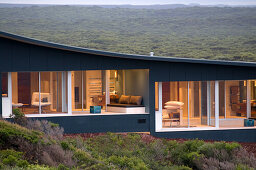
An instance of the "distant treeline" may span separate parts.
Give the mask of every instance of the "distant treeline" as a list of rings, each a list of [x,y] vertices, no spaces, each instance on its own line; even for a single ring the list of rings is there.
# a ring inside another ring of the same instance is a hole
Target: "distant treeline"
[[[256,61],[256,8],[206,7],[197,7],[151,10],[153,9],[104,8],[95,6],[91,7],[77,6],[29,6],[31,7],[9,8],[0,8],[0,30],[22,35],[38,39],[81,47],[117,52],[148,55],[150,51],[154,51],[155,55],[163,56],[212,59],[250,61]]]

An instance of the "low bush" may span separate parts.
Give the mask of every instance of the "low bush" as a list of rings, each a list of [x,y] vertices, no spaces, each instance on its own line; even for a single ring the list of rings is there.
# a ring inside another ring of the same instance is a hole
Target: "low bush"
[[[27,122],[27,120],[24,113],[20,111],[20,109],[18,108],[16,108],[12,110],[12,114],[10,115],[10,119],[11,118],[13,119],[14,123],[16,123],[22,126],[25,126]]]
[[[23,153],[22,152],[18,152],[14,150],[10,149],[6,149],[8,150],[1,150],[0,153],[0,159],[3,165],[6,166],[10,166],[27,167],[29,165],[28,161],[24,160],[23,155]]]
[[[8,148],[9,147],[17,140],[22,138],[30,142],[31,143],[37,143],[42,139],[43,135],[44,134],[38,131],[30,130],[15,124],[10,123],[6,121],[0,120],[0,149]]]
[[[212,143],[206,142],[199,140],[190,140],[183,142],[179,142],[174,140],[158,139],[135,133],[119,134],[109,133],[88,138],[76,137],[63,137],[63,129],[56,124],[46,121],[27,121],[26,128],[20,126],[0,119],[0,168],[11,169],[59,169],[63,170],[68,169],[97,169],[101,170],[108,169],[131,169],[182,170],[199,169],[197,170],[212,169],[221,169],[225,170],[242,169],[256,169],[256,159],[254,155],[249,153],[237,143],[216,142]]]
[[[144,170],[149,169],[143,161],[137,157],[130,157],[122,156],[124,157],[116,156],[113,155],[108,158],[108,162],[118,166],[121,169],[129,169]]]
[[[44,134],[53,139],[58,140],[62,139],[63,137],[64,129],[57,124],[50,122],[46,120],[40,120],[42,121],[36,120],[28,120],[25,126],[26,127],[29,129],[40,131],[45,133]]]

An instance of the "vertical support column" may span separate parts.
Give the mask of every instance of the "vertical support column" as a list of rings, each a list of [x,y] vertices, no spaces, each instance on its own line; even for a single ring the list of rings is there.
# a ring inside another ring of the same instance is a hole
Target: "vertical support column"
[[[68,95],[67,93],[68,103],[68,114],[71,115],[72,115],[72,76],[71,71],[68,71],[68,76],[67,87]]]
[[[62,72],[62,112],[67,112],[67,98],[66,100],[67,96],[66,92],[67,94],[67,83],[66,85],[67,82],[66,77],[67,79],[66,72]]]
[[[251,81],[249,80],[248,79],[246,84],[247,86],[247,118],[250,118],[251,116]]]
[[[219,81],[215,81],[215,127],[218,128],[219,128]]]
[[[187,100],[188,104],[188,121],[187,119],[188,123],[188,129],[190,126],[190,118],[189,120],[190,116],[190,101],[189,103],[190,99],[189,101],[190,96],[189,91],[190,93],[189,88],[190,88],[189,85],[189,81],[186,83],[188,83],[187,87],[188,89],[187,94],[188,92],[188,102]]]
[[[207,81],[207,125],[209,126],[210,125],[211,117],[211,90],[210,81]]]
[[[156,130],[158,130],[162,128],[162,82],[158,82],[158,106],[159,104],[158,108],[159,107],[158,111],[155,111],[155,123],[156,127],[155,125]]]
[[[162,82],[159,82],[159,87],[158,91],[159,97],[158,101],[159,103],[159,111],[162,112]]]
[[[39,74],[39,114],[41,114],[41,72],[37,73]]]
[[[81,101],[82,103],[82,111],[84,111],[84,74],[83,76],[84,72],[85,71],[81,71],[82,74],[81,75],[82,89]]]
[[[1,115],[3,114],[2,107],[2,74],[0,71],[0,118],[4,117]]]
[[[11,72],[8,72],[8,92],[9,106],[10,110],[9,115],[13,114],[12,113],[12,76]]]
[[[105,77],[105,84],[106,82],[105,89],[106,87],[105,92],[105,98],[106,104],[105,102],[106,105],[105,107],[106,109],[107,112],[107,104],[110,104],[110,94],[109,89],[110,91],[109,86],[110,74],[110,70],[106,70],[105,74],[106,72]]]

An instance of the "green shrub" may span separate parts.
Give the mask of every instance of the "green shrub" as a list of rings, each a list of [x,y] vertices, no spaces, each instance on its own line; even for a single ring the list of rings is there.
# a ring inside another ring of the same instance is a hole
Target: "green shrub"
[[[109,163],[112,163],[119,166],[122,169],[137,169],[141,170],[148,169],[146,165],[142,160],[137,157],[130,157],[130,158],[125,156],[121,157],[115,156],[114,155],[108,158],[108,160]]]
[[[236,167],[236,170],[256,170],[253,168],[249,167],[246,165],[242,164],[238,164]]]
[[[62,164],[59,164],[57,168],[57,170],[69,170],[69,168]]]
[[[226,143],[225,148],[227,151],[229,153],[236,149],[240,148],[242,146],[238,143],[234,142],[230,143]]]
[[[28,165],[27,169],[32,170],[56,170],[56,168],[50,167],[46,165],[32,164],[30,165]]]
[[[195,152],[199,150],[197,149],[205,143],[205,142],[201,140],[195,139],[197,140],[190,140],[186,141],[181,145],[183,145],[183,149],[188,152]]]
[[[41,133],[37,131],[27,129],[16,124],[13,124],[3,120],[0,120],[0,137],[1,135],[0,141],[0,145],[7,146],[13,143],[14,137],[17,141],[17,138],[21,138],[26,140],[32,143],[37,143],[42,137],[43,133]]]
[[[192,168],[182,165],[183,166],[173,166],[167,169],[172,170],[192,170]]]
[[[216,142],[212,143],[206,143],[199,147],[199,153],[204,154],[207,158],[216,156],[215,152],[218,151],[218,152],[222,151],[226,151],[229,155],[232,155],[232,151],[234,151],[234,150],[239,148],[242,146],[239,144],[234,142],[232,143],[219,142]]]
[[[204,145],[204,142],[200,140],[189,140],[191,141],[186,141],[182,143],[178,143],[178,144],[175,142],[169,143],[169,147],[171,159],[173,163],[179,165],[183,165],[191,167],[195,166],[194,165],[194,160],[197,158],[201,157],[200,152],[199,154],[198,149]]]
[[[10,150],[9,149],[5,150],[1,150],[0,153],[0,159],[4,165],[13,166],[24,167],[26,167],[30,164],[25,160],[23,160],[23,154],[22,152],[18,152],[14,150]]]
[[[60,143],[61,147],[65,150],[72,150],[73,147],[66,141],[61,141]]]
[[[73,159],[76,161],[78,165],[87,167],[90,166],[91,166],[98,163],[95,159],[92,158],[89,154],[84,151],[80,149],[78,149],[74,152]]]

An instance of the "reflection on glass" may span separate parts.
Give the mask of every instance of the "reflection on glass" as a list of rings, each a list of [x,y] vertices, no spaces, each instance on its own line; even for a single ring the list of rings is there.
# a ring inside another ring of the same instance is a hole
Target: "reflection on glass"
[[[247,91],[247,85],[246,81],[226,81],[226,117],[229,118],[237,118],[246,117],[247,113]]]

